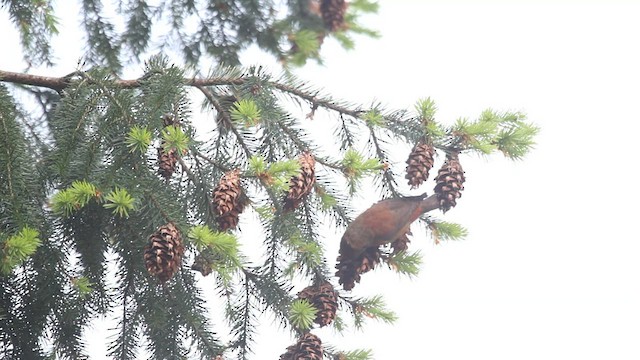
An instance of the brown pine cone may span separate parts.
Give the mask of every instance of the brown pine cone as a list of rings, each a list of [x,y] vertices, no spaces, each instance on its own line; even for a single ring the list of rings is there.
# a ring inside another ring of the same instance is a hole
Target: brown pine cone
[[[422,183],[428,179],[429,171],[433,167],[435,150],[433,146],[423,141],[419,141],[413,148],[407,160],[406,175],[405,177],[412,189],[419,187]]]
[[[298,340],[296,344],[287,347],[287,352],[280,356],[280,360],[323,360],[323,354],[322,343],[319,337],[309,332],[301,336]]]
[[[335,318],[338,304],[336,294],[332,285],[328,282],[324,282],[314,286],[310,286],[298,293],[298,298],[307,300],[318,310],[316,316],[315,322],[322,327],[330,324]]]
[[[346,29],[347,26],[345,22],[344,18],[348,5],[345,0],[321,0],[320,9],[321,15],[326,29],[333,32]]]
[[[338,257],[336,267],[338,269],[335,274],[339,279],[339,284],[343,285],[343,290],[352,290],[356,283],[359,283],[361,279],[361,274],[365,273],[375,268],[376,265],[380,263],[382,253],[378,247],[371,247],[366,249],[359,255],[355,259],[348,256],[348,252],[340,252],[343,254]]]
[[[172,148],[167,150],[164,144],[157,148],[158,152],[158,173],[166,179],[169,179],[175,171],[177,162],[178,161],[176,149]]]
[[[461,191],[465,189],[463,185],[465,180],[464,172],[459,161],[457,154],[448,154],[445,162],[439,170],[435,180],[436,184],[434,190],[437,195],[440,202],[440,207],[444,213],[456,205],[456,200],[461,197]]]
[[[284,211],[287,212],[294,210],[313,189],[315,182],[315,160],[313,156],[310,152],[306,151],[299,156],[300,169],[300,173],[290,179],[290,183],[289,190],[284,201]]]
[[[145,246],[144,255],[145,267],[150,274],[157,277],[162,282],[166,282],[177,272],[181,265],[182,257],[184,253],[184,248],[180,233],[173,223],[168,223],[158,228],[149,238],[149,243]]]
[[[248,203],[248,199],[242,189],[240,181],[240,173],[237,169],[228,172],[222,176],[217,186],[213,191],[213,198],[212,203],[216,214],[219,228],[222,231],[235,228],[239,220],[239,215]]]

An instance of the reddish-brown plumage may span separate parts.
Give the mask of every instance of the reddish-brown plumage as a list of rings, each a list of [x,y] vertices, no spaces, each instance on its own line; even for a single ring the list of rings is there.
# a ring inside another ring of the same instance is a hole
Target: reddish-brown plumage
[[[336,275],[345,290],[351,290],[360,279],[361,274],[373,269],[381,260],[380,246],[391,242],[394,251],[406,251],[408,241],[407,235],[411,224],[424,213],[436,209],[441,205],[436,194],[428,197],[424,194],[419,196],[387,199],[376,203],[353,220],[347,228],[342,238],[336,266]]]
[[[428,197],[424,194],[419,196],[386,199],[376,203],[353,220],[344,233],[341,244],[341,253],[346,252],[351,256],[355,256],[370,247],[375,247],[392,242],[408,232],[411,224],[423,213],[438,208],[439,203],[435,195]]]

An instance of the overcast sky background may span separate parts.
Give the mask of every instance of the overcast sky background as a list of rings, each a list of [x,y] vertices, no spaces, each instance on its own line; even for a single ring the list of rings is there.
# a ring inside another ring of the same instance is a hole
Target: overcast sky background
[[[438,105],[437,120],[451,121],[460,116],[474,118],[485,108],[524,111],[541,129],[536,149],[524,161],[515,163],[496,156],[486,161],[476,157],[460,158],[467,173],[466,188],[458,206],[444,217],[464,224],[470,231],[467,241],[436,246],[429,242],[418,243],[426,257],[418,280],[401,279],[387,270],[364,276],[359,292],[383,292],[400,319],[395,326],[378,326],[351,340],[355,344],[371,344],[378,359],[412,358],[427,359],[640,359],[640,283],[640,248],[637,230],[638,178],[637,143],[640,115],[640,53],[638,46],[640,35],[640,4],[618,2],[458,1],[382,1],[378,23],[383,39],[360,41],[354,53],[330,52],[325,69],[306,68],[305,77],[326,84],[327,89],[363,103],[375,97],[396,107],[410,107],[417,97],[431,96]]]
[[[449,123],[459,117],[476,118],[484,108],[522,111],[542,129],[535,150],[519,163],[499,157],[462,156],[461,161],[468,177],[457,207],[440,218],[464,224],[470,231],[466,241],[435,244],[422,233],[415,234],[411,249],[421,249],[425,257],[420,277],[410,280],[383,269],[365,275],[354,291],[360,295],[382,294],[400,318],[394,326],[372,322],[365,332],[341,337],[327,330],[317,332],[322,339],[345,348],[373,348],[376,359],[424,359],[455,360],[489,358],[494,360],[529,359],[640,359],[640,274],[638,222],[638,135],[640,116],[640,4],[618,1],[417,1],[381,0],[379,15],[367,18],[367,24],[381,31],[382,39],[357,39],[355,51],[346,52],[330,40],[324,45],[325,66],[310,64],[297,74],[344,99],[367,104],[377,99],[393,108],[411,108],[417,99],[429,96],[438,104],[437,120]],[[79,54],[77,33],[69,33],[74,22],[61,22],[63,38],[57,40],[60,67],[42,74],[61,75],[74,71]],[[276,359],[294,340],[283,334],[263,333],[256,348],[256,359]],[[16,37],[0,23],[4,53],[0,61],[2,70],[24,70]],[[104,333],[94,329],[90,341],[93,359],[104,359]],[[330,261],[336,258],[338,235],[328,234]],[[272,63],[250,51],[245,58],[248,63]],[[372,198],[362,198],[358,206],[363,210],[376,200]],[[432,181],[419,191],[432,192]],[[75,13],[68,10],[58,12],[58,16]]]

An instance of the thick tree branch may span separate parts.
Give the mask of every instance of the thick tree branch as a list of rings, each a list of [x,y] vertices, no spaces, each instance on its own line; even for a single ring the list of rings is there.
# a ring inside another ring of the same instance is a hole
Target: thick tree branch
[[[0,81],[13,83],[17,84],[44,87],[55,90],[59,92],[68,86],[68,77],[50,77],[28,74],[11,72],[2,70],[0,70]]]
[[[0,81],[24,85],[43,87],[55,90],[60,91],[67,87],[70,83],[71,78],[76,75],[82,75],[84,72],[75,72],[62,77],[52,77],[13,72],[0,70]],[[215,77],[211,78],[184,78],[185,85],[197,87],[200,86],[240,85],[247,80],[242,78]],[[114,79],[113,84],[118,87],[123,88],[136,88],[141,86],[141,79]]]
[[[0,81],[5,82],[24,85],[48,88],[60,92],[65,89],[69,85],[72,78],[77,75],[82,76],[92,82],[94,81],[83,75],[83,72],[75,72],[62,77],[53,77],[19,73],[0,70]],[[366,112],[365,110],[348,108],[329,98],[319,97],[317,93],[307,92],[303,91],[291,86],[278,82],[270,82],[270,85],[282,92],[287,93],[305,100],[311,104],[313,110],[319,107],[328,109],[357,118]],[[212,77],[210,78],[184,78],[184,85],[196,87],[202,91],[202,87],[209,86],[240,85],[245,83],[248,79],[241,77]],[[114,79],[112,83],[117,87],[128,89],[140,87],[142,83],[143,78],[138,79]]]

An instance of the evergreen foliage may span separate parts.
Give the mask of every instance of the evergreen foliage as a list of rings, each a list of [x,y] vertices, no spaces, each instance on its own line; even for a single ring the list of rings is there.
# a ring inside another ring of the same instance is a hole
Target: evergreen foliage
[[[289,69],[278,75],[259,67],[240,68],[238,53],[253,43],[288,64],[302,64],[308,59],[320,60],[323,38],[334,35],[346,48],[353,45],[352,34],[377,35],[358,24],[358,15],[378,10],[369,0],[352,1],[344,14],[335,14],[328,29],[316,0],[292,0],[283,5],[267,0],[203,1],[188,0],[119,2],[118,8],[99,0],[82,0],[81,13],[89,47],[86,61],[97,66],[59,78],[34,77],[0,70],[0,204],[0,357],[10,359],[85,358],[90,355],[81,335],[91,321],[106,314],[116,318],[108,343],[109,357],[130,360],[144,355],[156,359],[276,358],[277,354],[252,354],[259,316],[266,312],[297,339],[308,338],[319,310],[308,300],[295,298],[296,290],[312,284],[336,284],[334,259],[327,258],[325,239],[321,231],[326,224],[342,229],[354,218],[352,198],[361,192],[365,180],[373,180],[382,197],[401,196],[406,188],[397,183],[402,177],[389,155],[397,144],[413,145],[426,139],[440,155],[489,154],[499,152],[510,159],[521,159],[531,148],[538,129],[521,113],[485,111],[476,120],[460,119],[449,125],[436,121],[435,101],[420,99],[413,110],[389,110],[380,105],[368,108],[338,100],[295,77]],[[52,58],[50,40],[57,31],[52,1],[1,1],[20,34],[28,65],[49,64]],[[350,325],[361,330],[370,318],[390,323],[397,319],[378,294],[364,299],[336,289],[337,314],[330,325],[340,332]],[[180,269],[163,279],[155,278],[144,265],[148,252],[176,251]],[[420,252],[383,252],[384,262],[403,275],[416,276],[420,266]],[[126,58],[138,58],[157,41],[167,45],[164,55],[149,56],[138,79],[118,79]],[[461,239],[468,233],[462,226],[426,216],[421,218],[436,241]],[[291,109],[309,110],[309,118],[322,109],[335,136],[330,146],[308,132],[307,119]],[[369,350],[341,350],[325,345],[325,358],[362,360],[374,357]],[[224,308],[210,314],[199,280],[214,282]],[[203,56],[219,62],[202,77],[196,65]],[[216,125],[211,133],[203,134],[193,121],[204,116]],[[261,226],[261,239],[243,239],[244,226]],[[42,108],[31,111],[33,104],[16,100],[25,87]],[[175,65],[168,56],[178,49],[186,65]],[[264,252],[260,255],[243,253],[260,243]],[[199,101],[209,113],[193,113]],[[290,191],[298,195],[294,202],[285,202]],[[176,167],[161,175],[158,166]],[[169,156],[171,164],[161,164],[162,154]],[[160,19],[168,19],[166,26],[158,29]],[[254,215],[260,223],[244,222]],[[301,347],[318,345],[309,339]],[[115,16],[104,15],[107,6]]]
[[[301,65],[308,59],[320,60],[319,50],[325,37],[335,37],[347,48],[353,48],[353,34],[377,36],[375,31],[362,26],[359,22],[362,14],[377,12],[377,5],[371,0],[355,0],[348,9],[343,25],[339,30],[325,27],[317,0],[290,0],[283,2],[268,0],[170,0],[149,1],[139,0],[120,1],[96,0],[81,0],[79,6],[79,20],[84,28],[88,53],[85,60],[88,65],[105,66],[118,73],[127,63],[126,59],[140,59],[141,55],[156,47],[181,57],[188,64],[196,64],[203,58],[212,58],[231,66],[240,65],[239,52],[254,44],[283,61]],[[1,4],[20,33],[25,59],[30,65],[52,64],[53,51],[50,40],[58,34],[56,13],[52,0],[2,0]]]

